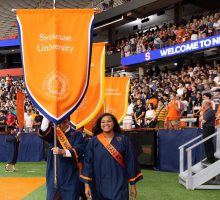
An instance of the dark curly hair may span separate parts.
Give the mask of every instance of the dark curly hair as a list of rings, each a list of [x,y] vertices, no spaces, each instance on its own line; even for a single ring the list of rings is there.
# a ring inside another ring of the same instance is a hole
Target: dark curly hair
[[[92,131],[94,135],[94,136],[98,135],[98,134],[103,132],[103,130],[101,128],[101,122],[102,118],[106,116],[110,116],[114,124],[113,131],[115,133],[121,133],[121,129],[115,116],[110,113],[105,113],[101,115],[100,115],[96,122],[95,126],[93,127]]]

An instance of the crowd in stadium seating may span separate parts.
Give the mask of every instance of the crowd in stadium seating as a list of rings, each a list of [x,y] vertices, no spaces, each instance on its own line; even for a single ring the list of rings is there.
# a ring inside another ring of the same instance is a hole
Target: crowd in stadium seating
[[[220,34],[220,12],[216,12],[205,16],[193,16],[190,21],[182,20],[180,24],[175,23],[165,24],[144,31],[138,32],[134,35],[133,35],[128,38],[124,38],[119,40],[114,44],[110,44],[107,48],[107,54],[112,54],[117,52],[121,52],[121,57],[125,57],[136,54],[169,46],[171,46],[192,40],[195,40],[218,34]]]
[[[202,101],[205,97],[206,99],[211,97],[213,108],[217,112],[220,102],[220,88],[217,87],[220,85],[220,65],[215,62],[211,65],[203,63],[198,63],[195,65],[189,65],[181,67],[176,71],[172,71],[165,68],[161,70],[157,67],[149,68],[145,76],[138,78],[131,79],[131,83],[129,99],[130,105],[129,104],[127,115],[124,121],[129,120],[134,121],[135,128],[142,127],[153,127],[164,128],[166,124],[168,128],[175,128],[175,121],[180,123],[181,119],[191,116],[197,118],[195,125],[199,126],[199,117],[201,110]],[[24,83],[22,79],[13,80],[9,75],[6,77],[1,78],[0,85],[0,132],[4,132],[2,127],[6,125],[16,124],[16,93],[18,89],[25,93],[25,131],[29,132],[33,130],[33,125],[39,123],[42,118],[37,111],[37,110],[32,104],[26,93]],[[172,101],[177,102],[177,113],[169,107]],[[171,125],[168,125],[169,120],[169,116],[175,117]]]
[[[25,86],[24,82],[22,78],[15,80],[9,75],[0,79],[0,132],[4,132],[6,124],[7,125],[17,125],[16,114],[17,116],[16,109],[16,94],[18,90],[22,91],[25,93],[24,110],[25,110],[24,117],[24,126],[26,130],[24,131],[28,132],[33,130],[33,126],[38,124],[41,118],[42,118],[37,111],[37,110],[32,104],[26,93]]]
[[[157,67],[153,68],[149,68],[145,76],[131,80],[130,97],[130,104],[124,122],[134,119],[135,127],[155,127],[156,123],[158,128],[164,128],[164,125],[167,125],[167,128],[174,128],[175,122],[181,124],[181,118],[185,118],[190,116],[196,118],[195,126],[199,126],[199,116],[201,113],[201,107],[203,99],[207,99],[211,98],[213,107],[217,114],[220,101],[220,88],[218,87],[220,84],[220,65],[215,62],[211,65],[205,64],[200,64],[184,66],[180,69],[176,71],[170,71],[166,68],[162,71]],[[176,110],[169,107],[173,102],[177,103]],[[168,124],[170,120],[174,122],[170,125]]]
[[[124,121],[134,121],[135,127],[155,127],[163,128],[166,124],[169,129],[181,118],[191,115],[197,118],[195,125],[199,126],[199,117],[201,110],[202,99],[211,96],[213,103],[213,107],[217,113],[220,100],[220,90],[215,91],[215,87],[220,85],[220,65],[215,62],[211,65],[205,64],[200,64],[184,66],[179,71],[170,71],[166,68],[162,71],[157,67],[149,68],[145,76],[131,80],[130,97],[130,103],[127,114]],[[209,14],[205,17],[194,17],[187,23],[184,19],[181,24],[165,24],[159,28],[149,30],[143,33],[132,36],[128,39],[124,39],[119,41],[114,45],[108,49],[108,53],[121,52],[123,56],[127,56],[146,51],[176,44],[191,40],[195,40],[216,34],[220,34],[220,13]],[[24,125],[27,132],[32,131],[34,124],[39,124],[42,117],[37,110],[32,104],[26,92],[24,83],[22,79],[13,80],[11,76],[9,75],[0,79],[0,132],[4,130],[1,128],[6,125],[17,124],[16,117],[16,93],[18,89],[25,93],[25,120]],[[169,116],[176,116],[170,128],[168,121]],[[178,105],[173,104],[172,113],[169,113],[171,102],[178,102]],[[176,106],[178,111],[174,113]]]
[[[102,2],[97,5],[96,6],[96,13],[100,13],[104,11],[106,11],[114,7],[118,6],[122,4],[131,1],[129,0],[103,0]]]

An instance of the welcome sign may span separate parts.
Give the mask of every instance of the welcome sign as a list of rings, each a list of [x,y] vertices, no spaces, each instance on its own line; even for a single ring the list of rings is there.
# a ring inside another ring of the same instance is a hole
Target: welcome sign
[[[40,111],[45,116],[53,122],[58,123],[71,114],[78,106],[82,100],[88,87],[90,68],[92,25],[93,27],[94,9],[29,9],[27,10],[21,9],[16,10],[17,20],[19,24],[20,31],[22,58],[26,88],[30,98],[35,105]]]
[[[173,46],[147,52],[123,58],[122,59],[122,65],[125,66],[140,63],[164,58],[181,54],[188,53],[195,51],[201,50],[218,46],[220,46],[220,35],[216,35],[216,36],[209,37],[202,39],[194,41],[187,42],[182,44],[180,44]]]

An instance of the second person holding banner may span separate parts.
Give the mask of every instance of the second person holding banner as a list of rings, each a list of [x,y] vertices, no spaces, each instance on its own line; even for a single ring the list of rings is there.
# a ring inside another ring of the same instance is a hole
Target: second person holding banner
[[[81,132],[76,131],[70,127],[70,117],[68,117],[59,124],[56,131],[58,142],[56,147],[54,147],[54,139],[53,135],[54,133],[54,129],[49,121],[45,117],[43,120],[41,125],[41,129],[39,131],[39,136],[45,141],[49,142],[49,146],[47,162],[46,180],[47,184],[47,200],[79,200],[80,181],[79,179],[80,167],[79,162],[83,155],[86,144]],[[57,155],[57,188],[54,187],[54,154]]]
[[[135,185],[137,181],[143,178],[138,165],[137,159],[134,152],[133,147],[129,139],[125,136],[121,134],[121,130],[116,118],[112,114],[108,113],[104,113],[98,118],[95,126],[93,130],[94,136],[89,142],[86,149],[82,175],[80,176],[81,180],[85,183],[85,193],[88,198],[92,197],[92,199],[99,200],[109,199],[114,200],[128,200],[129,196],[128,181],[131,186],[131,194],[132,198],[136,198],[137,194],[136,186]]]

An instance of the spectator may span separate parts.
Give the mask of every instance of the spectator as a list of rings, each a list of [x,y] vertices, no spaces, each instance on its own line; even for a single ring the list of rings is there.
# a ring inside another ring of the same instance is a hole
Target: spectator
[[[136,50],[137,55],[138,54],[144,52],[145,50],[145,48],[143,44],[143,40],[141,39],[139,39],[137,43]]]
[[[215,133],[215,113],[213,109],[212,109],[210,105],[210,101],[204,100],[202,106],[205,111],[203,115],[202,121],[203,133],[203,138],[205,138]],[[202,161],[203,164],[207,166],[215,162],[214,151],[214,145],[212,140],[213,138],[210,139],[204,142],[206,156],[207,156],[206,160]]]
[[[25,131],[28,133],[32,131],[34,121],[33,117],[31,113],[32,112],[28,110],[25,116],[24,117],[24,123]]]
[[[183,94],[184,88],[182,83],[179,83],[179,88],[177,90],[177,94],[178,96],[182,96]]]
[[[136,101],[136,105],[134,107],[134,118],[135,128],[143,128],[144,124],[144,118],[146,110],[146,109],[142,104],[141,99],[137,99]]]
[[[4,115],[2,111],[0,111],[0,131],[1,133],[5,132],[6,118],[6,116]]]
[[[158,102],[158,106],[156,110],[155,117],[153,120],[157,122],[156,124],[156,128],[164,128],[164,124],[167,114],[167,109],[165,105],[164,104],[163,100],[159,100]]]
[[[215,34],[220,34],[220,20],[218,18],[214,18],[214,22],[213,27],[215,30]]]
[[[6,122],[8,126],[14,125],[15,123],[15,116],[10,112],[12,111],[9,111],[7,116],[6,117]]]
[[[131,129],[132,127],[132,123],[134,115],[134,105],[129,98],[129,103],[130,103],[128,107],[126,115],[123,120],[123,129]]]
[[[203,93],[203,96],[202,97],[204,101],[209,101],[210,102],[210,106],[214,111],[215,109],[215,104],[213,100],[212,102],[212,95],[209,93]]]
[[[220,85],[220,71],[214,79],[215,84],[216,82],[216,85]]]
[[[17,134],[14,130],[14,128],[12,127],[8,127],[6,138],[6,143],[8,147],[8,157],[7,164],[5,166],[5,170],[8,171],[16,171],[15,165],[17,161],[18,151],[18,149],[20,137],[19,138],[20,133]]]
[[[179,115],[180,108],[180,104],[178,100],[176,99],[176,95],[177,94],[173,93],[170,95],[170,99],[171,101],[169,103],[167,108],[168,112],[166,119],[166,124],[167,128],[178,128],[180,123],[180,113]]]
[[[154,106],[153,103],[148,103],[147,109],[145,113],[145,127],[153,128],[154,128],[153,125],[154,127],[154,123],[152,126],[152,124],[156,115],[155,114]]]
[[[130,45],[128,41],[126,41],[126,44],[124,48],[125,57],[132,55],[131,54],[131,49]]]

